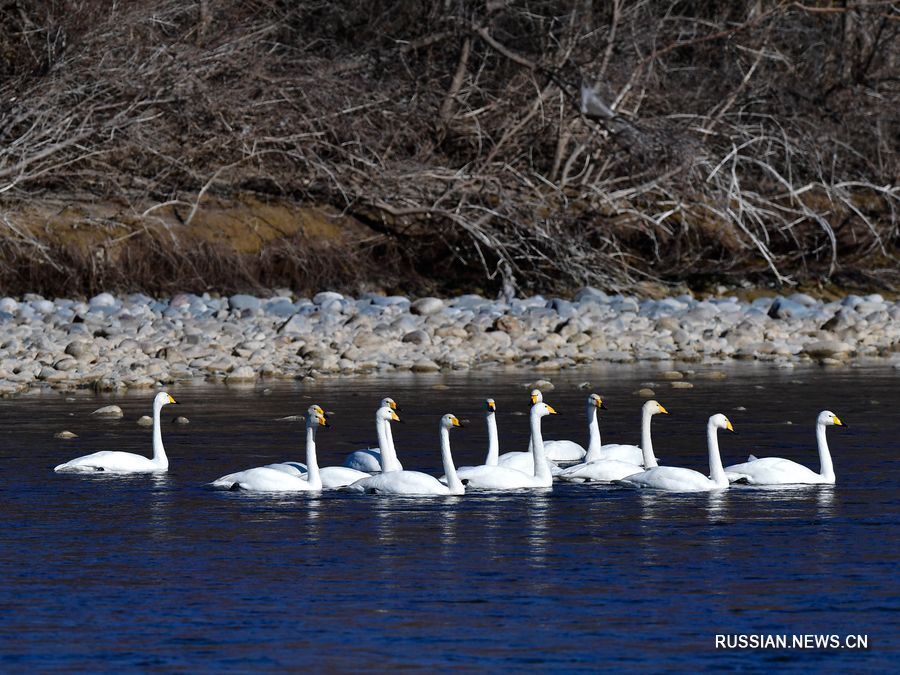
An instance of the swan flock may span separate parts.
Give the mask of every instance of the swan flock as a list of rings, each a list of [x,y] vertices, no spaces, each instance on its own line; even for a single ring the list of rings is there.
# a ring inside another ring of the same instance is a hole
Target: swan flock
[[[287,461],[263,465],[226,474],[208,484],[217,489],[283,493],[337,490],[363,494],[402,495],[420,497],[461,495],[474,491],[551,490],[555,481],[604,484],[646,490],[673,492],[707,492],[723,490],[735,483],[763,486],[835,484],[835,473],[826,435],[827,426],[848,427],[835,413],[827,410],[818,414],[815,433],[819,458],[819,472],[794,461],[778,457],[748,457],[746,462],[724,466],[719,445],[719,431],[736,432],[731,422],[723,413],[710,416],[706,425],[706,451],[709,471],[673,466],[659,466],[651,438],[651,419],[658,414],[669,415],[666,407],[652,399],[641,406],[640,445],[601,442],[598,411],[607,409],[602,397],[592,392],[586,399],[587,447],[573,440],[545,440],[542,428],[543,419],[558,414],[538,390],[532,391],[528,428],[530,435],[528,450],[501,453],[496,401],[491,398],[485,400],[484,414],[488,433],[488,446],[483,465],[456,467],[451,450],[451,432],[463,426],[456,414],[443,414],[437,426],[442,476],[402,468],[390,427],[401,420],[397,403],[391,398],[383,398],[374,415],[377,446],[348,454],[341,466],[319,466],[316,444],[317,430],[329,426],[326,411],[316,403],[307,408],[304,461]],[[159,473],[168,471],[169,462],[162,440],[160,416],[163,407],[177,402],[166,392],[158,392],[153,400],[152,457],[122,451],[101,451],[76,458],[55,467],[55,473],[124,474]]]

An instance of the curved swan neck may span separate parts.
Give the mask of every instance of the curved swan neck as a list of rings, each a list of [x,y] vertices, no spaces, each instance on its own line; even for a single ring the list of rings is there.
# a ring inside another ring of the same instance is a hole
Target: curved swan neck
[[[641,446],[645,470],[659,466],[658,465],[654,452],[651,437],[651,424],[653,415],[651,411],[646,409],[642,411],[641,436]]]
[[[306,446],[307,480],[310,485],[313,489],[321,489],[322,483],[319,471],[317,460],[315,438],[316,426],[317,421],[307,424],[306,439]]]
[[[486,416],[486,420],[488,432],[488,449],[485,464],[489,466],[496,466],[499,462],[499,449],[498,432],[495,412],[491,411]]]
[[[835,477],[832,460],[826,437],[826,425],[818,421],[816,429],[816,433],[817,443],[820,461],[820,475],[827,480],[831,482],[835,482]]]
[[[153,461],[162,468],[168,468],[169,463],[167,457],[162,440],[161,433],[161,424],[160,420],[162,404],[155,404],[153,412]]]
[[[465,489],[457,474],[450,449],[449,430],[442,425],[440,428],[440,441],[443,467],[447,482],[447,485],[451,494],[464,494]]]
[[[587,412],[589,436],[589,443],[587,452],[583,461],[588,462],[600,459],[602,445],[597,415],[597,407],[593,402],[589,402]]]
[[[722,464],[718,443],[717,428],[713,423],[708,423],[707,428],[707,437],[709,458],[710,478],[718,487],[728,487],[729,482]]]
[[[392,439],[388,422],[376,414],[376,428],[380,453],[380,457],[381,469],[383,473],[400,470],[398,460],[394,451]]]
[[[533,406],[530,418],[531,436],[532,441],[531,446],[534,468],[534,477],[544,482],[548,485],[552,485],[552,475],[546,459],[541,431],[541,417]]]

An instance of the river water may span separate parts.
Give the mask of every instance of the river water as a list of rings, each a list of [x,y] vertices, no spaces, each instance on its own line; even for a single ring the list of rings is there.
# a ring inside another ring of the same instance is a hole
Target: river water
[[[586,441],[584,402],[588,391],[600,391],[610,409],[600,417],[604,442],[638,442],[641,385],[654,381],[658,399],[672,414],[653,419],[654,443],[662,463],[706,470],[705,421],[715,411],[727,414],[740,434],[720,437],[726,465],[753,453],[783,455],[818,468],[814,434],[816,413],[828,407],[851,425],[848,430],[828,429],[838,485],[797,489],[732,488],[717,495],[666,495],[606,486],[556,485],[551,493],[476,494],[431,500],[327,492],[317,496],[277,497],[213,491],[204,484],[227,472],[275,461],[303,460],[303,424],[278,420],[318,402],[333,415],[318,437],[320,464],[339,464],[346,453],[374,441],[373,410],[384,395],[398,399],[406,425],[394,427],[397,450],[406,467],[440,472],[436,420],[449,411],[472,423],[452,436],[456,464],[480,463],[486,449],[482,398],[496,398],[502,451],[526,449],[529,373],[519,371],[441,375],[357,377],[236,389],[204,384],[171,389],[181,405],[163,409],[163,433],[171,464],[168,475],[127,477],[54,475],[54,464],[104,448],[150,453],[150,433],[134,421],[149,411],[150,395],[51,394],[0,401],[3,525],[0,536],[0,670],[252,671],[309,668],[350,670],[553,669],[718,667],[889,670],[896,667],[900,602],[897,591],[900,424],[899,372],[882,366],[829,370],[818,368],[786,370],[736,363],[725,380],[692,379],[694,389],[675,389],[660,377],[660,366],[615,366],[553,375],[556,390],[544,396],[563,416],[544,419],[544,437]],[[868,636],[868,649],[716,649],[716,634]],[[110,421],[88,416],[94,408],[113,401],[125,408],[125,419]],[[65,428],[80,435],[72,441],[53,438]],[[190,418],[189,426],[171,423],[178,413]]]

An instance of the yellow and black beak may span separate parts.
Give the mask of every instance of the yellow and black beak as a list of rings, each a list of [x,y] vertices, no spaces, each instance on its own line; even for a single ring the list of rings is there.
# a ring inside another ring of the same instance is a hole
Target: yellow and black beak
[[[451,416],[451,423],[453,427],[461,427],[462,425],[459,419],[455,416]]]
[[[846,428],[849,428],[849,425],[843,421],[835,415],[833,417],[833,421],[834,425],[839,426]]]
[[[604,410],[608,410],[607,406],[606,406],[604,401],[599,397],[598,396],[595,400],[595,406],[599,409]]]
[[[538,397],[536,394],[532,394],[531,397],[531,404],[534,405],[537,403],[538,403]]]
[[[392,410],[391,411],[391,420],[397,422],[402,422],[402,421],[397,414],[397,413]]]
[[[486,405],[489,411],[496,411],[496,405],[494,400],[489,398],[486,402]]]
[[[657,403],[659,410],[660,413],[665,414],[669,414],[669,412],[665,407],[658,403]]]
[[[557,415],[559,414],[552,406],[548,405],[547,404],[547,409],[550,414]]]
[[[400,411],[399,405],[392,399],[391,399],[388,404],[392,410],[396,411]]]
[[[729,431],[733,433],[736,433],[730,421],[726,419],[726,424],[725,428]]]
[[[326,416],[323,414],[321,414],[317,416],[318,420],[320,426],[327,427],[331,426],[330,425],[327,420]]]
[[[176,404],[178,403],[171,395],[167,394],[169,404]]]

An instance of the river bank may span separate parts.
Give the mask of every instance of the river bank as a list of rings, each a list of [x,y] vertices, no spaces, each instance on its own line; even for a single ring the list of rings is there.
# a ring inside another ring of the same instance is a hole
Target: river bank
[[[234,383],[392,371],[430,372],[518,365],[540,374],[597,362],[669,361],[717,363],[732,359],[755,359],[783,366],[812,361],[836,367],[876,356],[900,370],[900,303],[874,294],[825,302],[804,294],[759,298],[749,302],[731,296],[699,300],[687,294],[658,300],[605,293],[586,287],[571,300],[538,296],[505,302],[468,294],[450,299],[365,295],[355,298],[324,291],[311,298],[295,298],[285,291],[267,299],[243,294],[227,297],[181,294],[166,300],[135,294],[118,297],[103,292],[87,301],[64,299],[50,300],[34,295],[0,300],[0,394],[9,395],[43,389],[93,388],[101,391],[128,388],[143,388],[196,379]]]

